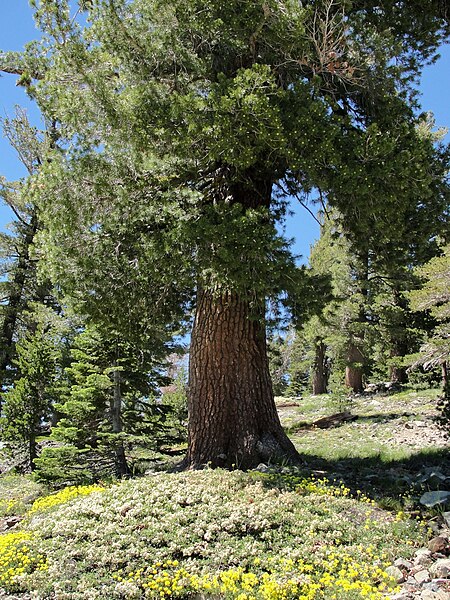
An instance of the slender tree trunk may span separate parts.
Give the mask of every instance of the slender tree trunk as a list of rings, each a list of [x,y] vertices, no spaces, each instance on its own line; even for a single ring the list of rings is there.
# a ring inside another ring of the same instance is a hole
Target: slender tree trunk
[[[390,354],[391,358],[403,358],[411,351],[409,347],[406,335],[408,330],[406,316],[408,309],[408,303],[399,289],[393,289],[393,301],[395,306],[402,311],[397,316],[397,321],[396,325],[391,332],[391,347]],[[392,365],[390,369],[390,382],[403,384],[408,382],[407,367]]]
[[[122,404],[121,381],[120,371],[116,369],[113,373],[113,381],[114,385],[112,402],[111,407],[111,418],[112,432],[118,434],[123,431],[122,416]],[[116,475],[119,477],[129,474],[128,466],[122,441],[116,442],[114,448],[114,456]]]
[[[358,316],[353,326],[353,331],[348,339],[345,376],[345,385],[350,388],[353,392],[358,393],[363,391],[363,366],[367,362],[363,353],[365,333],[365,326],[367,323],[367,312],[369,285],[369,274],[370,264],[368,247],[357,251],[357,261],[353,268],[353,275],[357,283],[355,291],[361,295],[363,301],[359,301]],[[357,326],[357,331],[355,332],[355,326]]]
[[[345,372],[345,383],[347,387],[351,388],[353,392],[358,393],[363,391],[363,370],[360,364],[363,364],[364,358],[362,353],[355,343],[351,343],[348,349],[347,358],[348,363]]]
[[[448,369],[448,362],[443,360],[442,365],[442,384],[444,392],[444,397],[448,399],[450,399],[450,383]]]
[[[37,457],[37,449],[36,436],[35,432],[31,432],[29,436],[28,443],[28,455],[29,465],[32,473],[35,469],[35,460]]]
[[[315,359],[313,368],[312,391],[313,395],[318,395],[327,393],[328,375],[327,365],[326,346],[320,339],[316,339],[315,346]]]
[[[258,320],[251,318],[249,303],[234,293],[225,292],[219,295],[210,290],[199,290],[196,314],[190,350],[188,405],[189,410],[188,451],[181,468],[200,468],[206,465],[226,467],[251,468],[260,463],[282,458],[298,463],[299,457],[292,443],[282,429],[275,406],[266,350],[265,329]]]
[[[407,371],[407,367],[394,365],[390,367],[390,381],[393,383],[397,383],[402,384],[407,383],[408,379]],[[406,356],[406,351],[402,351],[401,349],[393,349],[391,353],[392,358],[398,357],[400,358]]]

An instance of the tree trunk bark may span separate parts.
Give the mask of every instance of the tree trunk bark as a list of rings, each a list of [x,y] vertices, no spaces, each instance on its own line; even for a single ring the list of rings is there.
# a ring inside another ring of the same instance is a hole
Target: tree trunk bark
[[[326,345],[320,340],[316,338],[315,347],[315,359],[313,369],[312,390],[312,394],[315,395],[326,394],[327,392],[328,376],[326,360],[327,360],[326,353]]]
[[[407,301],[399,289],[393,289],[393,299],[394,305],[401,312],[397,312],[396,321],[391,325],[390,336],[390,343],[391,347],[390,354],[391,358],[404,358],[411,350],[408,345],[408,341],[407,334],[408,330],[407,315],[409,310]],[[403,366],[393,364],[390,368],[390,381],[394,383],[404,384],[408,382],[407,368]]]
[[[113,381],[114,385],[113,392],[113,397],[111,405],[111,418],[112,432],[118,434],[123,431],[122,418],[122,404],[121,381],[120,371],[116,369],[113,373]],[[116,473],[117,477],[121,477],[127,475],[129,472],[128,466],[122,441],[118,440],[114,446],[114,460]]]
[[[396,383],[403,384],[407,383],[408,379],[406,367],[394,366],[392,366],[390,370],[390,380],[392,383]]]
[[[197,308],[191,343],[190,356],[188,400],[189,417],[188,432],[188,452],[180,468],[196,469],[209,465],[213,467],[235,467],[245,469],[254,467],[263,462],[284,459],[295,463],[299,462],[299,455],[282,429],[275,405],[267,358],[265,329],[259,320],[252,318],[248,301],[241,299],[236,293],[226,292],[219,294],[201,288],[198,292]]]
[[[448,362],[443,360],[442,365],[442,384],[444,392],[444,398],[445,398],[450,400],[450,385],[448,369]]]
[[[363,391],[363,365],[365,365],[365,357],[363,353],[365,334],[366,336],[365,327],[368,322],[367,315],[367,311],[369,287],[369,272],[370,266],[368,246],[359,250],[355,255],[357,259],[352,268],[352,276],[355,280],[355,294],[361,295],[361,299],[357,300],[357,304],[358,316],[350,325],[347,347],[346,365],[345,374],[345,385],[350,388],[355,393],[359,393]]]
[[[345,383],[347,387],[351,388],[353,392],[358,393],[363,391],[363,371],[361,366],[364,361],[364,356],[358,347],[353,343],[351,343],[348,350],[347,357],[347,364],[345,372]]]

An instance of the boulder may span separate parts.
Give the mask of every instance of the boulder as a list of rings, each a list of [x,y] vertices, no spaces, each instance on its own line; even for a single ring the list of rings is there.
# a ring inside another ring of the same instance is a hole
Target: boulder
[[[426,567],[432,563],[431,551],[426,548],[421,548],[415,552],[414,565],[417,567]],[[420,568],[416,568],[415,571],[421,570]]]
[[[430,573],[427,569],[422,569],[420,570],[414,574],[414,579],[420,584],[422,584],[431,580]]]
[[[425,506],[430,508],[439,505],[443,505],[450,501],[450,491],[444,490],[440,490],[436,491],[432,491],[424,493],[420,499],[420,503]]]
[[[399,558],[394,561],[394,566],[395,566],[401,569],[408,571],[413,567],[413,563],[410,561],[403,558]]]
[[[445,537],[441,536],[437,536],[429,541],[428,545],[428,549],[433,553],[441,553],[445,551],[447,549],[448,545],[448,541]]]

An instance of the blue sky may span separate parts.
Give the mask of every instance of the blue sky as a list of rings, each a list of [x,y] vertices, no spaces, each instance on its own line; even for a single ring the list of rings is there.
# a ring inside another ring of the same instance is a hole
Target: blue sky
[[[425,70],[420,87],[422,95],[422,109],[433,112],[438,126],[450,128],[450,46],[441,48],[441,59],[436,63]],[[25,43],[37,37],[38,33],[34,26],[31,10],[27,0],[0,0],[0,50],[21,50]],[[296,238],[295,251],[307,259],[310,244],[318,237],[318,225],[305,209],[297,207],[295,216],[288,221],[287,236]],[[12,115],[16,104],[23,106],[29,111],[30,118],[34,123],[39,124],[39,116],[33,105],[28,99],[22,87],[15,87],[16,77],[5,74],[0,77],[0,115]],[[0,174],[12,181],[26,175],[23,168],[5,139],[0,136]],[[8,209],[0,206],[0,229],[11,219]]]

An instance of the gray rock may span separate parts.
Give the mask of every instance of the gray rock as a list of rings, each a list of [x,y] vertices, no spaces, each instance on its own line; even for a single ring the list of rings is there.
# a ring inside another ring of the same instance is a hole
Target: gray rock
[[[386,572],[397,584],[402,583],[405,581],[405,577],[402,571],[397,566],[393,565],[386,568]]]
[[[426,548],[422,548],[418,550],[417,550],[415,554],[414,563],[415,566],[427,566],[431,564],[432,562],[431,551]],[[421,570],[419,569],[415,569],[415,571]]]
[[[431,580],[430,573],[427,569],[421,569],[421,570],[415,573],[414,575],[414,579],[420,584],[422,584],[430,581]]]
[[[431,580],[433,581],[423,584],[423,589],[426,589],[434,592],[439,591],[440,587],[439,586],[436,582],[438,580]]]
[[[378,387],[377,384],[371,383],[367,385],[366,386],[364,391],[368,393],[373,393],[378,391]]]
[[[439,471],[432,470],[427,472],[418,479],[418,483],[429,483],[438,485],[441,484],[449,478]]]
[[[432,552],[434,553],[438,552],[442,552],[446,549],[448,545],[448,541],[445,537],[441,536],[437,536],[429,541],[428,545],[428,549]]]
[[[416,573],[419,569],[420,571],[422,567],[427,567],[432,564],[433,561],[431,557],[423,554],[424,555],[420,555],[414,559],[415,571]]]
[[[450,491],[444,490],[437,491],[433,491],[424,493],[420,499],[421,504],[427,507],[433,507],[433,506],[446,504],[450,499]]]
[[[430,568],[430,572],[434,578],[445,578],[450,577],[450,559],[444,559],[438,559]]]
[[[444,520],[444,521],[449,528],[450,526],[450,512],[444,512],[443,511],[442,516]]]
[[[421,592],[420,599],[423,600],[450,600],[450,595],[449,593],[442,590],[434,591],[428,590],[426,589]]]
[[[394,561],[394,566],[398,567],[398,568],[407,570],[408,571],[412,568],[413,564],[412,562],[403,558],[399,558]]]

